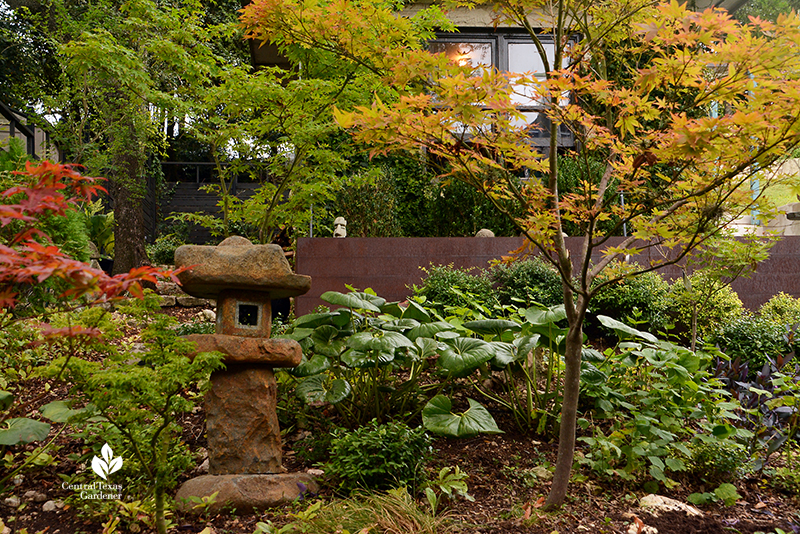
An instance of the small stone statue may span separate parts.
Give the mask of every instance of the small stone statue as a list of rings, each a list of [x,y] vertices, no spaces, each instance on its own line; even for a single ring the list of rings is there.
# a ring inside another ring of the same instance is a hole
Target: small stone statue
[[[346,231],[347,221],[342,217],[337,217],[334,221],[334,225],[333,238],[345,238],[347,235],[347,229]]]

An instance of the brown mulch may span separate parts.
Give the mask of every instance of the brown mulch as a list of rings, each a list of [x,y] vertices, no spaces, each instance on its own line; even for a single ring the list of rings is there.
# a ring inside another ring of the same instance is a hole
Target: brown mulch
[[[469,475],[469,493],[475,498],[475,502],[459,501],[448,504],[446,511],[450,528],[458,534],[503,534],[628,533],[642,534],[648,531],[635,527],[641,524],[657,528],[659,534],[684,534],[775,533],[777,529],[796,534],[800,532],[800,497],[780,494],[759,478],[749,478],[735,482],[742,499],[734,506],[711,505],[702,508],[703,517],[690,517],[683,513],[673,512],[653,516],[638,507],[638,499],[646,493],[637,485],[590,478],[582,482],[573,482],[566,505],[557,512],[545,513],[540,508],[549,488],[549,481],[538,479],[535,468],[555,464],[556,446],[533,436],[510,431],[505,434],[478,437],[464,440],[437,439],[434,443],[434,456],[428,470],[433,473],[446,466],[457,466]],[[0,527],[0,534],[33,533],[61,534],[98,533],[104,531],[100,519],[84,519],[69,505],[54,511],[43,511],[44,502],[24,499],[24,494],[34,491],[52,501],[65,500],[72,492],[61,487],[62,476],[72,474],[83,467],[73,460],[88,451],[66,429],[56,440],[57,449],[52,464],[27,470],[20,482],[0,495],[0,517],[8,531]],[[290,520],[288,513],[298,511],[297,504],[259,514],[220,514],[212,517],[172,516],[175,533],[197,533],[210,526],[215,533],[243,534],[255,532],[257,522],[269,519],[279,525]],[[315,467],[304,459],[310,432],[294,430],[284,435],[284,466],[292,471]],[[194,452],[206,445],[203,409],[199,408],[181,418],[182,438]],[[66,389],[57,386],[43,395],[46,383],[40,379],[30,379],[24,384],[29,400],[36,398],[36,407],[66,395]],[[689,492],[711,491],[692,480],[681,480],[681,485],[671,491],[663,490],[663,495],[685,502]],[[163,310],[183,322],[194,320],[201,308],[174,308]],[[16,510],[5,504],[5,500],[13,496],[19,497],[24,504]],[[13,451],[17,453],[34,450],[30,445]],[[510,422],[501,422],[501,428],[514,428]],[[331,492],[324,490],[320,498],[329,499]],[[0,479],[5,471],[0,462]],[[52,437],[60,425],[53,425]]]

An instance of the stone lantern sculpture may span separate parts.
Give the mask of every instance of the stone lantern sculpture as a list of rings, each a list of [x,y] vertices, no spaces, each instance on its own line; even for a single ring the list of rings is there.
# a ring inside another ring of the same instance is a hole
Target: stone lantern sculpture
[[[281,248],[276,245],[254,245],[244,237],[232,236],[216,246],[185,245],[176,249],[175,267],[190,267],[178,275],[184,291],[196,297],[215,299],[217,303],[216,333],[208,335],[191,335],[186,338],[197,343],[197,352],[219,351],[224,354],[225,369],[211,374],[211,388],[205,399],[210,474],[187,480],[175,496],[179,507],[190,510],[189,497],[209,497],[217,492],[211,512],[226,506],[238,509],[261,509],[295,499],[305,490],[316,491],[316,484],[309,474],[301,473],[285,473],[281,463],[281,440],[276,409],[277,389],[273,368],[298,366],[301,360],[301,348],[296,341],[285,339],[270,339],[271,321],[271,300],[304,294],[310,289],[311,277],[293,274]]]

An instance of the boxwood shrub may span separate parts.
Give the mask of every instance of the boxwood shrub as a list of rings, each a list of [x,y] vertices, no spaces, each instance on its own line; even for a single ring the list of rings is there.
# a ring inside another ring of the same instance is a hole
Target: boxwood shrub
[[[655,272],[650,272],[618,281],[600,291],[592,300],[590,304],[591,312],[596,315],[606,315],[623,322],[630,323],[632,319],[640,323],[637,328],[654,333],[662,331],[667,324],[668,320],[670,285],[661,275]],[[607,279],[601,275],[595,283],[601,283]]]
[[[740,358],[742,362],[747,362],[749,367],[749,374],[751,378],[762,368],[768,357],[774,359],[776,355],[787,353],[792,350],[787,338],[787,330],[786,326],[767,317],[747,314],[723,323],[717,329],[708,335],[706,341],[711,344],[717,346],[732,359]]]
[[[462,268],[457,268],[451,265],[440,265],[436,266],[432,265],[424,269],[426,276],[419,286],[414,285],[412,289],[415,296],[424,296],[431,305],[440,307],[455,306],[469,307],[472,299],[486,305],[496,302],[491,280],[485,271]],[[459,292],[466,296],[460,296]]]
[[[498,298],[501,304],[508,305],[518,305],[527,307],[537,303],[549,306],[560,304],[563,300],[563,289],[560,275],[554,268],[538,257],[534,257],[509,264],[500,264],[493,268],[489,274],[495,286]]]

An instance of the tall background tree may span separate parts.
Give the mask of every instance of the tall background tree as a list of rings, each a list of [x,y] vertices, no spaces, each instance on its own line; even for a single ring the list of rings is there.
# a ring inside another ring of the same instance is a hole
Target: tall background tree
[[[157,162],[166,150],[169,134],[174,133],[173,124],[187,117],[188,103],[202,96],[202,91],[215,82],[227,63],[241,61],[243,57],[233,44],[242,33],[235,26],[235,8],[230,6],[226,16],[198,2],[161,3],[148,0],[133,0],[128,2],[104,1],[88,4],[55,0],[28,4],[12,3],[17,27],[27,32],[32,38],[20,37],[20,30],[15,34],[29,52],[45,49],[55,52],[56,63],[30,60],[30,64],[39,66],[39,76],[33,76],[16,94],[20,99],[27,98],[28,109],[36,109],[40,124],[45,123],[68,161],[84,165],[92,173],[109,178],[109,196],[115,212],[115,272],[123,272],[147,263],[143,206],[147,180],[161,173]]]
[[[384,6],[370,2],[297,3],[293,0],[260,0],[245,9],[244,20],[255,37],[320,47],[339,53],[343,61],[371,65],[399,93],[396,101],[377,100],[353,113],[339,113],[339,124],[353,128],[357,140],[374,145],[373,153],[425,148],[429,154],[448,163],[448,176],[467,183],[492,201],[496,209],[507,214],[528,239],[529,247],[555,266],[562,278],[564,304],[568,322],[558,456],[548,507],[561,506],[566,495],[574,455],[584,322],[591,299],[614,282],[677,262],[736,218],[755,208],[766,215],[773,208],[763,193],[777,177],[760,176],[760,171],[784,156],[800,143],[800,21],[792,16],[743,28],[722,11],[690,12],[675,3],[662,6],[642,0],[614,0],[603,2],[519,0],[485,3],[495,14],[498,26],[511,25],[526,30],[547,73],[506,73],[473,67],[387,37],[405,26]],[[566,193],[559,190],[558,129],[566,126],[577,140],[578,188]],[[536,107],[549,121],[547,150],[541,151],[529,141],[537,126],[517,110],[521,102]],[[613,262],[654,249],[670,251],[643,264],[632,264],[604,273]],[[580,250],[568,251],[563,231],[568,222],[582,237]],[[759,175],[762,194],[753,195],[749,181]],[[596,173],[590,161],[603,161],[602,172]],[[623,224],[629,234],[617,242],[609,239],[622,233]],[[459,6],[476,7],[476,2],[459,2]],[[625,193],[624,207],[617,199]]]

